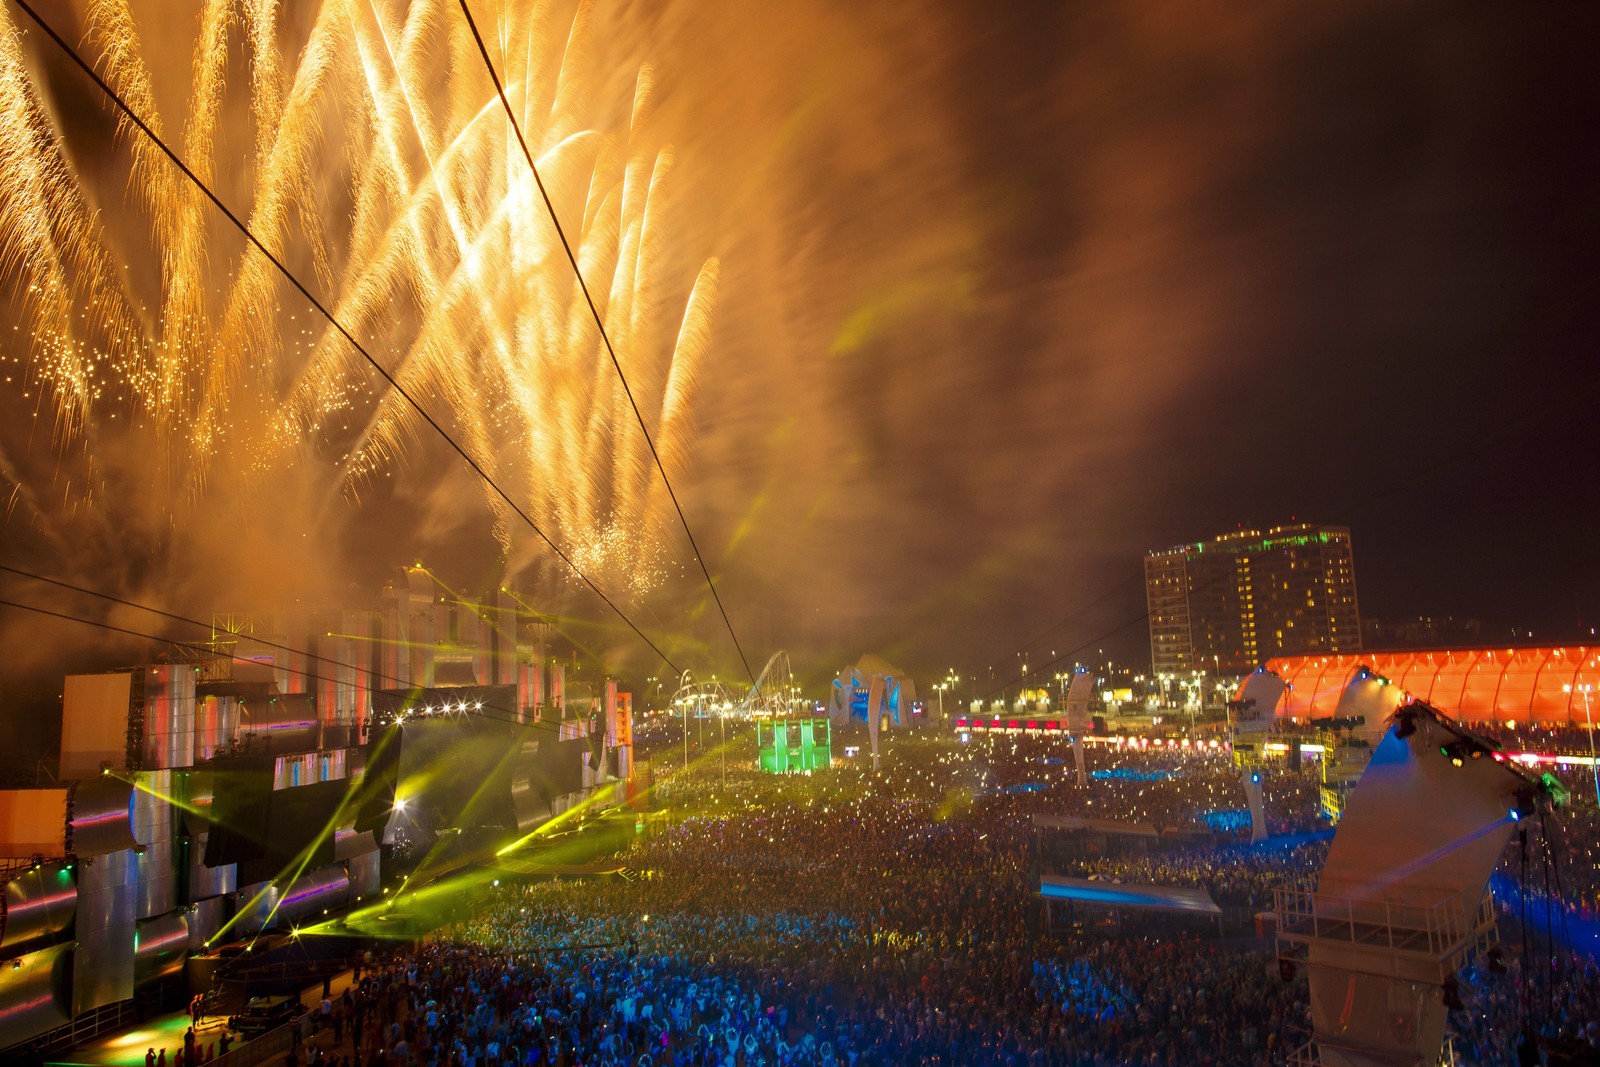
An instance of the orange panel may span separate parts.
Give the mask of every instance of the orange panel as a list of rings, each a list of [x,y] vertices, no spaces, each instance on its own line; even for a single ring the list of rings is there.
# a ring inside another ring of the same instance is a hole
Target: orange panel
[[[1357,666],[1364,663],[1420,700],[1425,700],[1451,715],[1469,721],[1506,720],[1585,723],[1583,686],[1589,686],[1590,715],[1600,722],[1600,649],[1577,646],[1460,650],[1427,650],[1276,658],[1265,664],[1293,687],[1279,714],[1319,718],[1335,713],[1340,696]]]
[[[1293,714],[1301,718],[1308,718],[1318,714],[1317,694],[1321,676],[1325,669],[1326,661],[1325,656],[1299,658],[1295,672]]]
[[[1403,653],[1387,653],[1377,658],[1383,665],[1374,664],[1378,673],[1403,689],[1416,694],[1415,679],[1423,677],[1431,677],[1432,665],[1426,653],[1405,652]]]
[[[1425,655],[1426,665],[1426,674],[1417,674],[1416,680],[1417,688],[1412,690],[1416,695],[1425,700],[1431,701],[1438,682],[1441,663],[1448,657],[1448,653],[1430,652]],[[1419,668],[1424,657],[1418,656]]]
[[[1305,715],[1309,717],[1322,712],[1322,680],[1328,668],[1329,657],[1324,655],[1308,659],[1302,682],[1304,688],[1305,708]]]
[[[1462,695],[1466,687],[1468,676],[1476,660],[1476,653],[1468,651],[1450,651],[1442,654],[1437,661],[1433,684],[1430,688],[1429,702],[1454,716],[1461,705]]]
[[[1285,661],[1288,665],[1278,672],[1288,688],[1277,712],[1277,717],[1288,717],[1305,718],[1311,714],[1311,695],[1310,668],[1308,660],[1303,657],[1296,657],[1292,660]],[[1241,680],[1241,692],[1243,687]]]
[[[1483,650],[1469,654],[1473,660],[1466,674],[1464,688],[1459,702],[1454,709],[1445,709],[1456,718],[1471,721],[1487,720],[1495,717],[1496,701],[1503,672],[1513,652],[1508,650]]]
[[[1573,690],[1570,696],[1568,719],[1574,723],[1591,723],[1600,722],[1600,649],[1581,648],[1577,650],[1580,664],[1570,684]],[[1585,686],[1589,692],[1583,692]]]
[[[1354,663],[1345,663],[1349,657],[1331,655],[1322,657],[1322,669],[1318,672],[1316,684],[1312,697],[1312,704],[1318,715],[1330,715],[1337,707],[1338,701],[1348,679],[1354,668]]]
[[[1551,648],[1516,649],[1507,655],[1498,693],[1488,718],[1525,720],[1531,717],[1539,674],[1556,650]]]

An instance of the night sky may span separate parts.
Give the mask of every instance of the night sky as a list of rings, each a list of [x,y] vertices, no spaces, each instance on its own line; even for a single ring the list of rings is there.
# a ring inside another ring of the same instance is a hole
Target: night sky
[[[1592,71],[1600,14],[1593,5],[1385,4],[1243,8],[1186,4],[719,4],[595,5],[595,97],[621,109],[640,61],[653,66],[662,136],[676,149],[660,295],[679,306],[699,263],[714,255],[722,265],[710,353],[701,369],[692,462],[676,488],[752,660],[787,646],[801,674],[819,678],[868,650],[925,675],[1040,658],[1146,657],[1140,558],[1146,550],[1294,519],[1351,526],[1364,616],[1462,615],[1537,642],[1576,642],[1600,622],[1597,342],[1600,338],[1600,82]],[[321,468],[222,489],[173,520],[142,476],[148,457],[106,434],[112,477],[95,506],[139,518],[125,540],[84,533],[89,520],[63,485],[78,452],[30,422],[41,401],[11,393],[0,438],[7,560],[163,606],[204,611],[289,596],[371,591],[416,557],[465,588],[490,588],[506,569],[479,492],[435,444],[419,444],[382,489],[333,509],[300,487],[329,479]],[[737,661],[705,611],[681,537],[666,550],[677,566],[667,586],[627,606],[648,630],[697,634],[684,656],[727,671]],[[51,84],[82,171],[117,228],[127,177],[75,84],[52,66]],[[75,658],[94,637],[66,627],[46,643],[36,620],[7,611],[0,627],[32,671]],[[238,558],[237,530],[265,513],[307,515],[303,555]],[[619,670],[651,669],[620,634],[606,642]],[[569,587],[549,593],[573,614],[600,614]]]
[[[887,608],[871,639],[913,663],[932,648],[971,666],[1092,643],[1142,612],[1138,557],[1144,550],[1295,518],[1352,526],[1363,611],[1383,617],[1456,614],[1543,640],[1574,640],[1597,623],[1595,432],[1596,154],[1592,136],[1600,93],[1584,53],[1596,19],[1577,9],[1540,19],[1488,6],[1346,5],[1218,17],[1181,3],[1107,8],[969,5],[857,29],[881,48],[868,90],[854,62],[822,93],[815,139],[792,150],[807,175],[781,242],[805,254],[790,274],[805,296],[799,318],[832,356],[803,359],[824,397],[806,456],[765,465],[745,482],[824,499],[828,515],[779,553],[837,582],[856,603],[880,590]],[[863,130],[882,136],[870,168],[855,168]],[[1121,654],[1142,653],[1142,624],[1116,631]],[[807,459],[836,475],[789,481]],[[759,359],[748,364],[751,389],[767,388]],[[794,582],[792,563],[768,578],[781,587]],[[750,498],[747,490],[718,496],[724,507]]]

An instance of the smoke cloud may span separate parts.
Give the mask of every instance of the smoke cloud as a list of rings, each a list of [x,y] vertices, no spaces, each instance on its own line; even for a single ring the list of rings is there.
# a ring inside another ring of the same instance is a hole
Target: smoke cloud
[[[1225,12],[1162,0],[1126,5],[674,2],[559,5],[533,29],[525,4],[474,4],[504,70],[550,58],[535,76],[561,119],[534,133],[538,152],[570,152],[570,168],[551,164],[558,207],[575,231],[598,215],[591,178],[637,153],[652,165],[648,252],[626,305],[646,316],[618,348],[666,445],[682,506],[752,659],[788,646],[802,674],[824,675],[869,648],[917,670],[1011,662],[1016,653],[1142,655],[1140,553],[1245,523],[1306,519],[1354,524],[1366,604],[1380,610],[1505,612],[1506,602],[1455,593],[1454,575],[1482,545],[1421,559],[1396,511],[1443,500],[1383,494],[1399,469],[1435,471],[1440,498],[1459,499],[1461,449],[1394,431],[1397,419],[1479,407],[1490,393],[1523,406],[1576,403],[1538,380],[1594,339],[1595,319],[1569,282],[1597,225],[1580,180],[1537,169],[1570,148],[1556,121],[1523,121],[1549,99],[1592,119],[1598,102],[1573,46],[1587,30],[1468,11],[1396,11],[1381,3]],[[532,536],[416,421],[382,424],[392,400],[372,374],[332,358],[298,296],[278,288],[273,366],[233,377],[229,410],[254,425],[195,478],[116,402],[92,404],[88,433],[51,425],[54,402],[25,343],[9,348],[1,456],[8,555],[122,594],[196,610],[352,596],[417,558],[461,589],[489,588],[510,575],[555,612],[606,620],[610,657],[621,670],[654,666]],[[494,337],[474,327],[428,342],[428,284],[403,270],[383,276],[399,314],[361,313],[382,352],[432,367],[412,380],[465,443],[571,548],[618,519],[643,531],[587,545],[604,583],[642,626],[711,671],[737,666],[683,537],[570,293],[513,337],[518,347],[580,341],[587,360],[548,375],[526,425],[459,394],[482,380]],[[109,265],[155,308],[160,244],[138,212],[128,138],[110,147],[105,111],[30,31],[25,53],[90,205],[104,215]],[[426,67],[408,101],[425,127],[492,104],[453,4],[421,20],[385,5],[289,12],[275,33],[288,72],[324,17],[388,26],[395,51],[449,40],[455,65]],[[317,157],[316,198],[345,223],[288,250],[292,264],[337,290],[347,259],[383,252],[360,239],[361,187],[386,146],[369,132]],[[257,198],[243,44],[234,38],[215,169],[230,198]],[[527,256],[543,211],[531,198],[482,230],[485,285]],[[167,126],[181,130],[193,46],[145,33]],[[339,429],[280,419],[278,406],[316,368],[345,391]],[[708,264],[702,348],[677,356],[684,404],[670,416],[672,352]],[[195,6],[136,3],[138,24],[201,27]],[[26,617],[2,615],[5,645],[48,660]],[[364,103],[354,88],[321,104],[329,137]],[[1547,577],[1593,606],[1593,565]],[[218,237],[208,266],[240,270],[241,248]],[[608,316],[622,314],[620,273],[598,280]],[[492,299],[552,301],[554,268],[541,287]],[[1562,457],[1594,444],[1591,428],[1559,443]],[[1564,528],[1595,531],[1593,499]],[[1515,224],[1508,208],[1539,191],[1538,205]],[[354,477],[348,449],[378,440]],[[393,107],[408,94],[391,78],[378,95]],[[14,322],[27,303],[12,261]],[[1502,381],[1513,357],[1532,373]],[[527,383],[506,372],[501,397]]]

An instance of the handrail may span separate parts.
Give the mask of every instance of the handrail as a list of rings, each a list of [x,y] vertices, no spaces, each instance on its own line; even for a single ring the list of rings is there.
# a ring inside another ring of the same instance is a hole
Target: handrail
[[[1482,908],[1474,908],[1470,920],[1460,895],[1450,894],[1428,904],[1410,904],[1386,898],[1374,899],[1322,893],[1308,886],[1281,887],[1275,891],[1275,905],[1280,919],[1279,932],[1289,936],[1310,936],[1318,939],[1355,940],[1380,939],[1389,949],[1417,949],[1419,937],[1431,954],[1443,951],[1467,938],[1477,927]]]
[[[235,1046],[225,1054],[217,1056],[208,1062],[211,1067],[249,1067],[281,1052],[293,1043],[294,1028],[300,1025],[304,1012],[289,1021]]]

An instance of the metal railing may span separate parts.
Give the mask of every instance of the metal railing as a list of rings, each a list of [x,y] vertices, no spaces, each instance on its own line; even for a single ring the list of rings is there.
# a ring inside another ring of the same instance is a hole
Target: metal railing
[[[85,1011],[69,1021],[6,1049],[0,1049],[0,1061],[10,1062],[9,1057],[26,1049],[28,1054],[37,1055],[72,1047],[138,1020],[142,1013],[136,1001],[129,999]]]
[[[1413,904],[1381,899],[1348,897],[1318,892],[1305,886],[1276,889],[1275,902],[1281,937],[1346,942],[1381,946],[1393,951],[1415,952],[1437,957],[1456,949],[1474,933],[1481,914],[1476,908],[1471,922],[1459,895],[1451,894],[1429,904]]]
[[[1291,1051],[1285,1061],[1286,1067],[1322,1067],[1323,1061],[1316,1040],[1311,1040]],[[1462,1061],[1455,1054],[1450,1036],[1446,1034],[1437,1062],[1435,1067],[1459,1067]]]
[[[301,1024],[302,1014],[286,1023],[235,1046],[226,1053],[207,1062],[211,1067],[250,1067],[288,1049],[294,1043],[294,1030]]]

